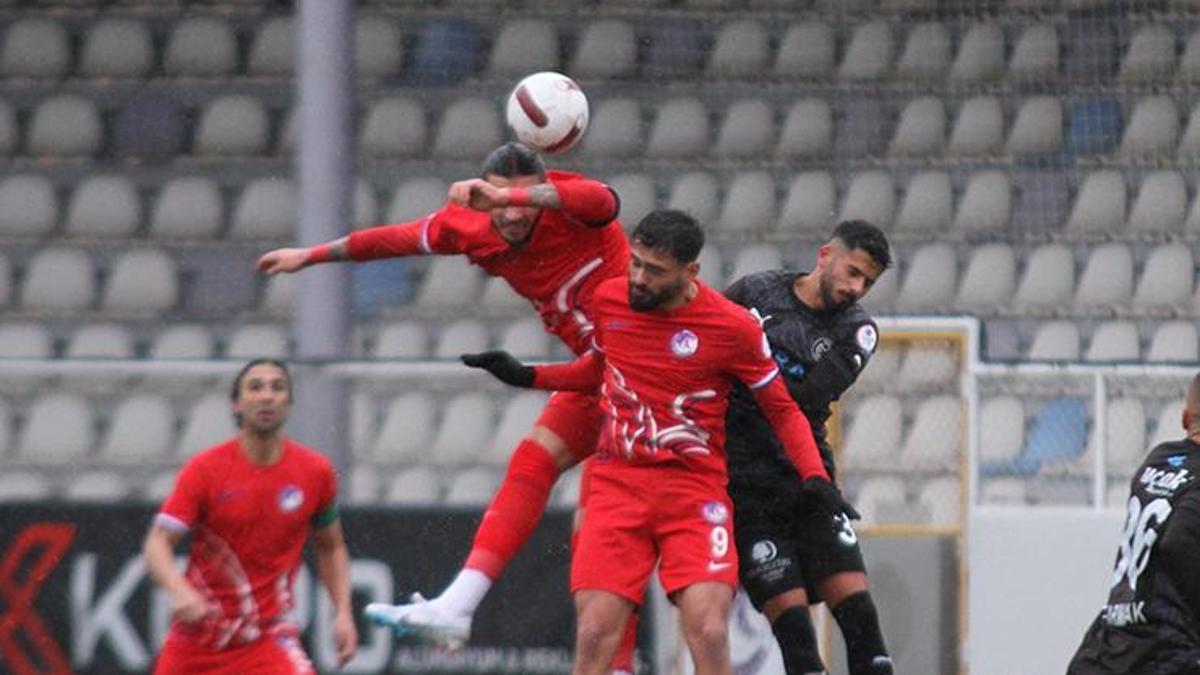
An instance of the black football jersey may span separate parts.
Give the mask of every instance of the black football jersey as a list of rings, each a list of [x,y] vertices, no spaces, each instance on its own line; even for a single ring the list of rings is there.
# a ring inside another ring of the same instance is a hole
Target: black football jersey
[[[1070,666],[1069,675],[1129,674],[1150,675],[1200,673],[1200,492],[1195,483],[1200,471],[1200,444],[1186,440],[1161,444],[1153,449],[1131,480],[1125,523],[1118,548],[1108,600],[1089,629]]]
[[[769,341],[773,356],[794,397],[810,422],[828,472],[834,476],[832,452],[826,440],[826,421],[830,414],[830,402],[839,398],[865,365],[877,347],[878,329],[871,317],[857,304],[836,311],[815,311],[798,299],[793,290],[793,282],[805,273],[786,270],[776,270],[747,275],[730,286],[725,294],[732,300],[748,308],[757,316]],[[739,384],[732,391],[727,416],[727,450],[730,479],[733,486],[755,486],[765,489],[787,489],[798,485],[795,469],[788,460],[769,423],[762,414],[748,389]],[[840,387],[814,383],[811,374],[823,358],[835,358],[852,372]]]

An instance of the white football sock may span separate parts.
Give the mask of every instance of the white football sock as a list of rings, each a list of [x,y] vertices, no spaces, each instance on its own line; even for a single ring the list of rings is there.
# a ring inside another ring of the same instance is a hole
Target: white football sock
[[[472,615],[488,592],[493,582],[489,577],[480,571],[472,569],[463,569],[438,597],[430,602],[436,602],[443,610],[460,615]]]

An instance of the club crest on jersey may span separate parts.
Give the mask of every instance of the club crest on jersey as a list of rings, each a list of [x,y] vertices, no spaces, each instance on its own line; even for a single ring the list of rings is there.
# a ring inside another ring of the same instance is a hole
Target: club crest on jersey
[[[718,501],[709,501],[702,506],[701,510],[701,514],[704,520],[712,524],[720,524],[726,522],[729,515],[727,507],[722,503]]]
[[[859,327],[855,334],[856,341],[861,350],[868,353],[873,353],[878,341],[878,333],[874,326],[866,324]]]
[[[833,344],[830,338],[823,336],[813,341],[811,347],[811,358],[814,360],[818,360],[827,352],[832,348]]]
[[[695,333],[687,329],[682,329],[676,333],[671,337],[669,345],[672,352],[675,356],[682,358],[690,357],[697,351],[699,343],[699,338]]]
[[[1168,458],[1167,461],[1169,465],[1175,468],[1180,468],[1184,463],[1186,459],[1186,455],[1175,455]]]
[[[304,493],[299,487],[292,485],[288,485],[281,490],[278,496],[278,503],[281,510],[285,513],[289,513],[294,511],[302,505],[304,501]]]
[[[751,558],[757,564],[761,564],[769,562],[775,559],[778,554],[778,549],[774,542],[770,540],[761,540],[753,544],[751,551]]]

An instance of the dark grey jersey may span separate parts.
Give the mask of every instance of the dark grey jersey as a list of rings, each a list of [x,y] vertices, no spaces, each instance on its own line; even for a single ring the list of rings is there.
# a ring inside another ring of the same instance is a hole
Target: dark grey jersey
[[[1132,673],[1151,675],[1200,672],[1200,492],[1195,483],[1200,471],[1200,445],[1185,439],[1156,446],[1132,478],[1125,519],[1112,576],[1108,601],[1087,633],[1068,671],[1073,675]]]
[[[799,300],[793,290],[793,282],[803,274],[785,269],[749,275],[733,283],[725,293],[730,299],[748,308],[759,318],[789,390],[809,420],[829,473],[834,476],[832,454],[825,439],[825,423],[830,414],[830,403],[838,399],[853,382],[876,349],[878,338],[877,325],[858,304],[839,311],[815,311]],[[754,486],[771,489],[798,485],[795,469],[787,460],[771,427],[744,386],[736,386],[731,394],[727,417],[727,450],[730,479],[734,486]]]

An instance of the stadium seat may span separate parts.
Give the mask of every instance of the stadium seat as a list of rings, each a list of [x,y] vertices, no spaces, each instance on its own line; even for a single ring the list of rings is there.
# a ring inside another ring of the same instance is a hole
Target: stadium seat
[[[1170,168],[1170,171],[1158,171],[1146,174],[1141,183],[1141,188],[1129,214],[1129,221],[1126,227],[1129,234],[1156,234],[1177,233],[1183,230],[1183,218],[1187,216],[1188,188],[1181,173]]]
[[[1181,160],[1186,160],[1200,156],[1200,105],[1194,105],[1189,116],[1187,124],[1179,143],[1177,151],[1177,158]]]
[[[996,467],[1008,467],[1019,454],[1025,443],[1025,413],[1021,397],[1005,395],[986,399],[982,402],[979,421],[979,461],[982,467],[987,467],[990,471]]]
[[[43,474],[24,471],[7,470],[0,475],[0,503],[27,502],[40,501],[50,498],[52,494],[52,485]]]
[[[1014,45],[1008,67],[1008,77],[1012,80],[1020,82],[1037,82],[1053,80],[1058,74],[1060,49],[1057,30],[1054,25],[1047,23],[1036,23],[1025,28]]]
[[[433,353],[433,358],[451,360],[457,360],[461,354],[481,352],[490,348],[491,341],[488,329],[484,322],[475,318],[462,318],[453,321],[442,327],[436,346]]]
[[[368,78],[383,78],[398,75],[402,70],[404,61],[403,44],[403,37],[395,22],[386,16],[378,14],[359,15],[356,21],[355,50],[356,76]]]
[[[562,474],[556,482],[550,500],[551,505],[570,509],[574,509],[579,505],[582,471],[569,471]]]
[[[148,163],[166,163],[183,153],[188,140],[188,131],[191,115],[185,112],[179,101],[165,94],[150,90],[135,94],[129,98],[117,115],[113,127],[113,155],[126,161]]]
[[[154,394],[138,393],[122,400],[112,414],[107,435],[100,447],[100,457],[108,462],[132,465],[160,463],[168,459],[167,453],[172,449],[176,424],[174,413],[166,397]]]
[[[724,289],[729,285],[725,282],[723,265],[717,246],[708,245],[702,249],[697,260],[700,266],[699,277],[710,286],[716,289]]]
[[[94,446],[95,421],[91,407],[83,397],[72,393],[54,392],[40,396],[34,400],[27,413],[17,446],[17,456],[21,461],[46,465],[64,465],[82,460]]]
[[[194,401],[188,412],[174,452],[176,458],[185,460],[199,451],[228,439],[235,431],[231,403],[227,391],[209,393]]]
[[[1058,232],[1068,216],[1069,183],[1065,172],[1049,170],[1045,171],[1031,171],[1019,174],[1017,188],[1017,201],[1013,211],[1012,225],[1018,231],[1028,234],[1042,234]]]
[[[239,240],[268,239],[285,240],[293,234],[296,222],[296,199],[294,185],[290,180],[274,178],[255,178],[241,192],[234,207],[229,235],[232,239]]]
[[[833,116],[827,102],[822,99],[803,99],[796,102],[789,110],[783,123],[778,146],[775,154],[781,158],[795,158],[816,157],[828,154],[831,148],[833,135]]]
[[[41,322],[25,322],[7,321],[0,324],[0,358],[21,358],[40,359],[51,358],[54,354],[54,348],[49,329]],[[36,374],[21,375],[9,374],[0,379],[0,393],[27,396],[43,383],[44,378]]]
[[[853,408],[845,438],[844,457],[846,469],[870,469],[885,466],[894,461],[894,449],[898,440],[902,438],[901,427],[901,404],[896,396],[885,394],[876,394],[857,401]],[[849,412],[850,406],[844,406],[843,410]]]
[[[836,199],[834,181],[830,174],[824,171],[800,172],[792,181],[780,213],[779,226],[780,230],[807,232],[825,232],[833,223]]]
[[[1078,458],[1084,451],[1087,440],[1087,411],[1083,400],[1069,397],[1059,397],[1047,401],[1037,412],[1027,437],[1027,443],[1011,467],[1013,473],[1028,475],[1038,472],[1044,465],[1069,462]]]
[[[958,286],[954,307],[960,311],[977,312],[993,312],[1008,308],[1013,297],[1016,286],[1016,256],[1011,246],[1005,243],[995,243],[978,246],[973,249],[966,269]]]
[[[0,156],[7,156],[15,153],[19,144],[19,132],[16,111],[8,101],[0,98]]]
[[[917,409],[914,420],[905,437],[900,452],[900,466],[917,470],[952,470],[960,464],[959,451],[962,435],[962,403],[957,396],[944,395],[928,398],[922,401]]]
[[[43,100],[34,110],[28,127],[26,149],[29,155],[49,157],[82,157],[96,155],[103,142],[103,132],[101,119],[94,102],[90,99],[68,94],[64,94]]]
[[[1176,140],[1179,134],[1180,117],[1174,102],[1169,96],[1153,96],[1139,100],[1133,110],[1118,149],[1118,154],[1128,158],[1156,155],[1173,155],[1176,150]]]
[[[80,61],[79,71],[84,77],[101,78],[137,78],[145,76],[153,65],[154,56],[150,33],[145,24],[139,20],[119,18],[104,18],[91,25],[84,40]]]
[[[555,71],[559,69],[559,42],[554,27],[546,21],[537,19],[513,19],[505,22],[500,26],[493,43],[488,68],[490,76],[515,77],[528,73],[543,71]]]
[[[352,223],[355,228],[360,228],[374,226],[379,223],[379,206],[375,189],[364,178],[360,177],[355,182],[353,198],[353,204]]]
[[[125,359],[134,358],[135,352],[133,336],[124,325],[113,323],[89,323],[81,326],[70,339],[64,353],[65,358],[102,358]]]
[[[1192,82],[1200,80],[1200,29],[1193,29],[1187,40],[1176,71],[1176,78],[1183,82]]]
[[[582,149],[587,155],[595,157],[630,157],[640,154],[643,149],[641,111],[638,101],[632,98],[614,98],[599,102],[591,112],[588,129],[582,143]]]
[[[193,177],[172,178],[159,192],[150,213],[150,236],[156,239],[214,239],[221,227],[222,219],[221,192],[213,179],[202,177]]]
[[[437,178],[416,178],[407,180],[399,186],[391,201],[385,220],[390,223],[398,223],[417,220],[437,211],[447,202],[449,183]]]
[[[992,96],[977,96],[965,100],[961,105],[946,148],[946,154],[950,156],[963,157],[980,156],[998,153],[1004,145],[1004,119],[999,100]]]
[[[296,32],[295,22],[291,16],[277,16],[266,20],[260,25],[251,43],[247,61],[249,75],[258,76],[283,77],[289,76],[294,72]]]
[[[962,520],[961,511],[961,493],[962,487],[960,478],[955,477],[946,477],[929,480],[917,493],[917,504],[929,512],[930,524],[937,525],[960,525]]]
[[[404,320],[386,324],[380,331],[376,339],[373,354],[375,358],[384,359],[419,359],[426,358],[429,354],[429,338],[424,321]]]
[[[742,247],[738,252],[734,260],[732,269],[729,276],[730,282],[752,273],[775,269],[782,267],[782,257],[777,247],[771,244],[753,244]]]
[[[350,440],[351,452],[356,459],[370,459],[371,445],[375,439],[379,430],[381,420],[379,407],[379,403],[373,394],[366,391],[370,385],[364,385],[356,388],[350,399]]]
[[[1144,359],[1149,362],[1176,362],[1193,363],[1200,359],[1200,340],[1197,336],[1197,327],[1194,321],[1185,321],[1181,320],[1164,322],[1159,324],[1152,337]]]
[[[1190,247],[1183,244],[1165,244],[1153,249],[1144,264],[1142,273],[1133,296],[1132,306],[1137,309],[1148,310],[1171,310],[1185,308],[1192,294],[1195,269],[1195,261]]]
[[[237,67],[237,44],[233,31],[226,21],[216,16],[191,16],[180,19],[174,26],[166,43],[162,64],[163,72],[170,77],[222,77],[232,74]]]
[[[836,157],[847,159],[882,155],[890,138],[891,118],[883,103],[877,99],[855,97],[848,100],[838,122],[833,151]]]
[[[1065,231],[1072,235],[1109,234],[1118,232],[1123,226],[1127,207],[1126,182],[1121,173],[1114,170],[1100,170],[1088,173],[1075,197],[1075,201],[1065,225]]]
[[[940,98],[931,96],[912,99],[904,108],[889,147],[889,155],[896,156],[927,157],[940,155],[945,142],[946,124],[945,106]]]
[[[570,63],[568,73],[574,77],[603,79],[623,77],[632,73],[636,66],[637,46],[633,29],[628,22],[619,20],[600,20],[591,23],[583,30]]]
[[[437,502],[441,494],[441,485],[438,476],[429,467],[415,467],[398,472],[385,486],[383,502],[389,505],[430,506]]]
[[[980,481],[979,489],[980,491],[979,502],[988,505],[1004,505],[1023,506],[1030,503],[1026,481],[1019,478],[1000,477]]]
[[[29,260],[22,289],[21,306],[35,310],[78,311],[88,308],[93,302],[96,291],[96,270],[93,260],[82,249],[54,247],[40,250]]]
[[[428,452],[437,420],[434,400],[427,391],[412,391],[397,397],[388,403],[381,428],[371,444],[370,456],[373,461],[386,464],[423,461]]]
[[[259,100],[251,96],[231,95],[216,99],[206,106],[199,120],[193,151],[198,156],[219,156],[240,157],[264,154],[269,140],[269,122],[266,110]]]
[[[1129,476],[1141,462],[1147,449],[1146,442],[1146,423],[1145,410],[1141,400],[1133,397],[1123,397],[1109,400],[1107,404],[1106,458],[1106,470],[1109,475]]]
[[[289,337],[284,328],[270,324],[248,324],[237,327],[228,338],[225,352],[228,359],[243,360],[257,358],[273,358],[282,359],[287,357],[289,353]]]
[[[861,515],[864,523],[888,522],[888,514],[895,511],[906,504],[907,500],[903,481],[898,476],[872,478],[864,482],[854,495],[852,500]]]
[[[7,258],[0,254],[0,308],[6,308],[13,300],[13,276],[12,267]]]
[[[488,469],[474,468],[455,474],[451,480],[441,503],[447,506],[474,507],[482,507],[489,503],[493,494],[500,483],[500,478]]]
[[[905,353],[903,361],[895,375],[894,384],[904,391],[915,392],[953,384],[959,368],[959,357],[952,344],[941,341],[934,343],[915,342]]]
[[[945,243],[936,243],[923,246],[916,251],[910,262],[896,301],[896,310],[903,312],[937,312],[944,311],[951,306],[957,286],[957,259],[953,246]]]
[[[153,341],[149,351],[149,358],[154,359],[209,359],[213,357],[215,350],[212,336],[205,327],[197,324],[173,323],[164,328]]]
[[[1152,24],[1140,27],[1133,35],[1122,59],[1118,73],[1118,81],[1130,83],[1143,83],[1147,81],[1161,79],[1169,76],[1174,72],[1176,55],[1174,34],[1170,28],[1161,24]]]
[[[1106,244],[1097,247],[1092,250],[1077,287],[1074,302],[1075,309],[1083,311],[1127,307],[1133,291],[1133,262],[1131,250],[1125,244]]]
[[[495,406],[491,395],[474,391],[454,395],[445,405],[441,423],[424,459],[426,463],[441,465],[468,465],[474,463],[490,445],[490,440],[495,429]],[[463,420],[471,420],[471,424],[464,424]]]
[[[890,228],[895,210],[896,195],[891,173],[881,170],[870,170],[859,173],[853,177],[843,199],[837,222],[849,220],[864,220],[886,230]]]
[[[1119,56],[1119,51],[1113,31],[1114,23],[1102,19],[1092,18],[1082,18],[1074,21],[1068,21],[1063,25],[1064,41],[1064,63],[1063,74],[1069,81],[1082,82],[1098,82],[1107,83],[1113,76]]]
[[[506,312],[510,310],[514,312],[526,309],[530,306],[530,302],[516,293],[511,287],[506,280],[500,277],[494,277],[488,276],[484,283],[484,289],[480,299],[480,305],[494,311]]]
[[[620,197],[620,219],[627,229],[631,229],[648,213],[658,207],[657,192],[652,178],[646,174],[636,173],[625,173],[610,178],[607,182],[610,186]]]
[[[434,157],[448,159],[473,159],[484,156],[501,143],[503,138],[495,102],[480,98],[462,98],[451,103],[444,113],[435,136],[432,150]]]
[[[1071,250],[1062,244],[1046,244],[1033,250],[1028,259],[1014,299],[1014,306],[1019,310],[1027,311],[1038,308],[1058,308],[1070,304],[1075,282],[1075,262]]]
[[[497,347],[519,358],[544,359],[550,355],[551,349],[550,336],[539,319],[530,317],[516,320],[503,329]]]
[[[710,77],[753,78],[766,71],[770,57],[770,49],[767,31],[759,21],[751,19],[745,19],[727,23],[721,27],[716,36],[715,43],[709,54],[707,70]]]
[[[913,25],[908,34],[903,51],[897,63],[896,75],[901,78],[911,80],[936,80],[941,78],[946,72],[951,60],[951,40],[944,25],[936,22],[923,22]]]
[[[1004,58],[1005,46],[1003,32],[998,24],[989,22],[973,24],[961,39],[958,51],[949,71],[949,77],[952,82],[967,83],[998,78],[1004,71]]]
[[[376,467],[357,465],[351,469],[348,479],[340,487],[339,502],[360,506],[373,505],[380,501],[383,479]]]
[[[869,360],[869,366],[861,370],[854,389],[857,392],[871,392],[893,386],[901,364],[902,350],[895,346],[893,342],[883,342]],[[892,273],[888,271],[880,279],[888,276]]]
[[[1026,359],[1034,361],[1074,361],[1079,360],[1080,352],[1080,340],[1078,327],[1074,322],[1057,320],[1039,324],[1026,355]]]
[[[516,394],[505,403],[489,449],[479,458],[482,463],[497,466],[506,465],[517,446],[528,433],[541,413],[546,403],[547,397],[546,392],[523,391]]]
[[[923,171],[916,174],[910,179],[894,225],[895,230],[899,232],[941,232],[947,229],[953,217],[953,192],[949,175],[943,171]]]
[[[69,37],[62,24],[53,19],[26,17],[17,20],[8,25],[0,55],[0,78],[58,79],[66,74],[70,65],[70,50]]]
[[[1099,324],[1094,331],[1088,348],[1084,355],[1084,360],[1089,362],[1104,361],[1137,361],[1140,354],[1139,338],[1137,328],[1133,322],[1122,320],[1118,321],[1106,321]]]
[[[832,71],[835,57],[835,39],[832,31],[828,25],[818,20],[790,25],[780,41],[774,66],[774,75],[783,78],[824,78]]]
[[[152,249],[138,249],[122,254],[112,266],[101,300],[101,308],[108,311],[162,312],[175,306],[179,299],[179,276],[174,260],[164,251]]]
[[[891,32],[887,23],[882,21],[873,21],[859,24],[855,27],[838,70],[837,76],[840,81],[863,81],[880,79],[890,70],[894,58]]]
[[[765,171],[738,172],[730,183],[723,202],[718,222],[720,228],[726,231],[759,231],[769,229],[776,222],[775,186],[771,176]]]
[[[125,482],[126,478],[115,472],[108,470],[88,470],[74,475],[67,480],[63,489],[63,498],[71,502],[96,503],[115,503],[123,500],[130,494],[130,486]]]
[[[1008,174],[1001,171],[987,170],[972,173],[962,194],[953,223],[953,229],[958,232],[1003,232],[1008,228],[1011,219],[1012,197],[1012,189]]]
[[[1053,96],[1039,96],[1026,99],[1019,109],[1005,145],[1005,152],[1014,155],[1034,155],[1047,154],[1056,150],[1062,145],[1063,135],[1063,118],[1061,105],[1059,99]]]
[[[1066,139],[1066,150],[1069,156],[1107,155],[1114,149],[1121,136],[1123,115],[1120,104],[1115,98],[1088,98],[1075,101],[1070,108],[1070,116]]]
[[[1158,410],[1154,432],[1146,448],[1150,448],[1169,441],[1178,441],[1186,435],[1181,423],[1181,415],[1186,405],[1186,400],[1181,398],[1176,400],[1169,401]]]
[[[647,158],[676,159],[703,154],[709,143],[710,130],[708,112],[700,101],[694,98],[674,98],[666,101],[659,107],[649,134],[646,150]]]
[[[749,159],[766,155],[772,147],[774,132],[774,113],[768,104],[760,99],[742,99],[734,102],[728,109],[721,124],[713,151],[714,156],[720,158]]]
[[[52,232],[59,219],[59,203],[54,194],[54,187],[44,175],[30,174],[14,174],[4,179],[0,185],[0,232],[17,237],[24,235],[34,237]]]
[[[642,65],[644,75],[650,78],[664,78],[679,79],[692,77],[700,73],[705,61],[709,37],[703,25],[685,19],[677,18],[670,22],[658,24],[652,27],[652,32]]]
[[[472,22],[456,19],[437,19],[424,24],[419,30],[414,48],[412,72],[419,82],[426,84],[455,84],[475,73],[480,64],[481,38],[477,26]]]
[[[422,155],[427,142],[427,132],[424,107],[419,101],[406,97],[390,97],[372,103],[362,121],[358,147],[361,154],[370,157],[410,157]]]
[[[77,184],[68,206],[66,221],[66,234],[76,237],[129,238],[139,227],[141,219],[141,207],[135,187],[128,177],[115,174],[102,174],[87,177]]]
[[[480,275],[478,268],[470,265],[465,258],[457,256],[437,256],[431,260],[426,274],[417,293],[415,302],[418,307],[432,309],[455,307],[472,304],[477,297]]]

